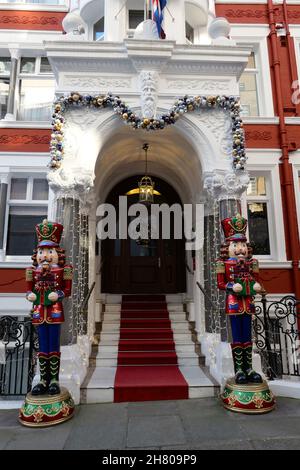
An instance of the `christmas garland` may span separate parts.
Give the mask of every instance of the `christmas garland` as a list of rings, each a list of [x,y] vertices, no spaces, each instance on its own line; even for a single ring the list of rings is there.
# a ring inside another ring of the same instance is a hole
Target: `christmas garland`
[[[155,118],[141,118],[126,105],[120,98],[109,93],[106,96],[100,95],[93,96],[89,95],[84,96],[76,92],[72,92],[69,97],[60,97],[54,104],[54,111],[52,117],[52,131],[50,145],[51,162],[49,166],[53,169],[60,168],[64,153],[64,125],[65,121],[64,114],[69,108],[78,106],[86,106],[100,109],[110,107],[121,116],[125,123],[129,125],[134,129],[156,130],[163,129],[168,125],[175,124],[179,117],[185,113],[193,111],[200,108],[220,108],[229,111],[232,122],[232,128],[233,144],[232,148],[233,166],[235,170],[243,170],[246,162],[246,157],[244,143],[244,135],[243,124],[240,114],[240,108],[239,99],[233,96],[199,96],[193,97],[185,96],[176,100],[172,108],[167,113]]]

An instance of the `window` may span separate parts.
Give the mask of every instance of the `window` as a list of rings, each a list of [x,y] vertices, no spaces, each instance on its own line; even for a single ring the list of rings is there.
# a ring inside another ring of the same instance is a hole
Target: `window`
[[[0,57],[0,119],[4,118],[7,112],[7,105],[9,93],[10,74],[11,62],[11,61],[9,57]]]
[[[19,81],[19,106],[18,119],[29,121],[46,121],[50,120],[52,111],[52,104],[54,99],[55,87],[55,83],[53,78],[49,76],[52,72],[50,63],[46,57],[32,58],[24,57],[21,59]]]
[[[96,41],[103,40],[104,38],[104,17],[101,18],[101,19],[97,21],[94,25],[94,40]]]
[[[144,21],[144,17],[145,15],[144,10],[132,10],[130,9],[128,13],[128,21],[129,29],[136,29],[139,24]],[[153,12],[149,11],[149,16],[147,17],[151,18],[152,17],[152,13]]]
[[[11,179],[9,200],[8,202],[9,206],[8,225],[6,251],[6,255],[11,256],[30,256],[36,244],[35,225],[45,218],[47,218],[48,188],[48,183],[46,178],[38,177],[16,177]]]
[[[258,116],[259,114],[258,98],[257,89],[257,81],[258,69],[257,69],[255,53],[252,52],[248,60],[247,66],[243,74],[241,75],[239,83],[239,87],[241,103],[241,114],[245,116]]]
[[[188,41],[189,42],[193,44],[194,42],[194,30],[192,26],[186,21],[185,24],[186,38]]]
[[[247,203],[246,201],[247,209],[248,226],[249,234],[249,239],[253,248],[254,255],[271,256],[271,249],[269,229],[270,205],[268,183],[266,177],[261,175],[250,176],[250,182],[246,193]]]

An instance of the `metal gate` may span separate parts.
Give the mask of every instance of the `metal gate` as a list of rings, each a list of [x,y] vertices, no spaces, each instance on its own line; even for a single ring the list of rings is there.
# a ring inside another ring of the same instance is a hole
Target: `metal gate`
[[[34,376],[37,357],[38,346],[38,342],[36,330],[32,324],[30,317],[22,317],[4,316],[0,318],[0,396],[18,396],[24,395],[31,389],[32,381]]]
[[[285,296],[281,300],[274,302],[268,301],[266,295],[263,294],[261,300],[256,303],[256,311],[253,324],[254,334],[254,339],[256,347],[262,358],[262,365],[264,373],[271,379],[280,378],[285,375],[294,376],[300,376],[300,344],[299,340],[300,310],[300,301],[298,301],[292,296]]]

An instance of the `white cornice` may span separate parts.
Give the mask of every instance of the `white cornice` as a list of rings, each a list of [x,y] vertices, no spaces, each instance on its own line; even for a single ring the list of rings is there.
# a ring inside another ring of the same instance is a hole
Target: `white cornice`
[[[47,122],[45,122],[39,121],[41,122],[33,121],[11,121],[1,120],[0,123],[0,128],[18,128],[39,129],[51,129],[51,124]]]
[[[259,261],[259,265],[260,269],[292,269],[292,262],[290,261],[283,261],[263,260],[259,260],[259,257],[257,257]]]
[[[19,11],[33,11],[52,12],[50,13],[57,12],[68,12],[68,7],[65,5],[53,5],[33,4],[15,3],[11,4],[3,3],[0,2],[0,11],[8,10]]]
[[[205,75],[240,76],[247,62],[251,48],[244,46],[224,46],[176,45],[174,41],[141,41],[128,39],[123,43],[102,42],[102,43],[82,41],[71,42],[67,41],[44,42],[45,48],[55,74],[57,78],[63,73],[78,72],[78,69],[84,70],[86,74],[93,72],[102,73],[135,73],[141,70],[161,70],[166,74]]]
[[[248,117],[242,117],[243,119],[244,124],[260,124],[258,125],[267,124],[279,124],[279,118],[275,116],[276,117],[252,117],[246,116]]]
[[[286,117],[285,120],[286,124],[300,125],[300,118],[298,117]]]

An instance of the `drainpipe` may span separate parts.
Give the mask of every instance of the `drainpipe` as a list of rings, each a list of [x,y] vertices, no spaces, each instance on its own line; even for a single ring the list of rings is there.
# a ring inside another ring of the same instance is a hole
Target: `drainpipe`
[[[298,80],[298,76],[295,58],[295,52],[293,40],[290,33],[288,19],[288,14],[286,0],[284,0],[283,3],[283,7],[284,29],[285,27],[287,45],[288,59],[291,78],[292,83],[296,82]],[[295,115],[298,116],[299,114],[299,106],[295,104]]]
[[[274,71],[274,79],[277,98],[280,139],[280,145],[282,153],[281,160],[282,163],[281,168],[283,196],[286,204],[286,220],[288,221],[287,240],[289,244],[292,262],[293,288],[296,298],[300,300],[300,282],[299,259],[299,237],[297,219],[297,214],[292,166],[289,161],[289,155],[287,129],[285,122],[281,81],[280,64],[278,50],[278,46],[276,26],[276,22],[274,14],[273,1],[268,0],[268,8],[271,50],[271,65]]]

